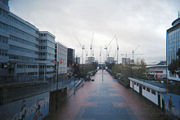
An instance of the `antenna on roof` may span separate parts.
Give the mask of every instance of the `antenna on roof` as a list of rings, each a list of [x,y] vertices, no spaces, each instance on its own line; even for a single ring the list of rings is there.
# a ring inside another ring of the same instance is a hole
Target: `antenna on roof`
[[[178,18],[180,18],[180,11],[178,11]]]

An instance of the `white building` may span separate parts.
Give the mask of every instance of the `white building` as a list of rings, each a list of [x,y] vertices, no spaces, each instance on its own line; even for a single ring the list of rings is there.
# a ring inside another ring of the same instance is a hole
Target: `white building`
[[[58,74],[63,74],[67,73],[67,55],[68,51],[67,53],[67,47],[58,42],[56,44],[56,52],[55,50],[56,54],[56,60],[58,64]]]
[[[166,46],[166,53],[167,65],[169,66],[172,62],[172,61],[177,59],[178,58],[177,53],[177,52],[180,47],[180,16],[178,16],[178,17],[174,22],[173,20],[172,27],[167,30]],[[180,76],[176,75],[178,74],[172,74],[168,69],[168,79],[178,81],[180,81]]]
[[[148,73],[154,77],[156,79],[161,79],[166,78],[167,74],[166,73],[167,69],[166,65],[156,65],[152,66],[147,66],[146,68]]]

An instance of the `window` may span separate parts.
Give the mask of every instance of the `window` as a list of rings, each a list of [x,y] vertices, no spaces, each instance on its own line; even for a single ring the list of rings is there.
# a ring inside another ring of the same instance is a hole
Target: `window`
[[[4,10],[0,8],[0,16],[2,16],[8,18],[8,12],[7,12]]]
[[[156,91],[152,90],[152,92],[151,90],[152,94],[156,95]]]
[[[12,23],[13,24],[19,24],[17,25],[21,26],[28,31],[31,31],[32,33],[36,33],[36,30],[22,22],[11,16],[10,15],[10,20]]]
[[[8,29],[8,25],[0,22],[0,29],[7,31]]]
[[[27,53],[36,54],[38,55],[38,53],[32,50],[31,50],[24,48],[19,47],[11,45],[10,44],[10,49],[18,51]]]
[[[4,43],[7,44],[8,42],[8,38],[0,35],[0,43]]]
[[[33,47],[38,48],[38,45],[32,42],[27,41],[23,39],[13,36],[10,36],[10,40],[22,43]]]
[[[7,50],[0,49],[0,56],[7,56]]]
[[[150,92],[150,90],[151,89],[147,88],[147,91]]]

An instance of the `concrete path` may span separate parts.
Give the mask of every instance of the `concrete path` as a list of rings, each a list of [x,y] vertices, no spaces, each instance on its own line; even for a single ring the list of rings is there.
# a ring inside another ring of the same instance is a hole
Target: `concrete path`
[[[83,87],[78,90],[75,95],[64,101],[58,108],[57,112],[52,113],[45,119],[50,120],[165,120],[165,118],[164,113],[163,113],[153,104],[147,100],[130,89],[125,88],[121,85],[115,80],[105,71],[99,70],[95,76],[95,81],[93,82],[86,82]]]

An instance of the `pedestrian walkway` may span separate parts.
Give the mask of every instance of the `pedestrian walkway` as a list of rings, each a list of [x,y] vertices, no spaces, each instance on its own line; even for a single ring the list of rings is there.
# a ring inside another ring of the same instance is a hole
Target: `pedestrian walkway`
[[[105,71],[99,70],[95,76],[95,81],[93,82],[86,82],[83,87],[78,90],[75,95],[68,99],[64,101],[57,111],[58,112],[52,113],[50,114],[47,119],[50,120],[163,120],[165,117],[161,110],[159,109],[153,104],[147,100],[130,89],[125,88],[122,86],[115,80]]]

